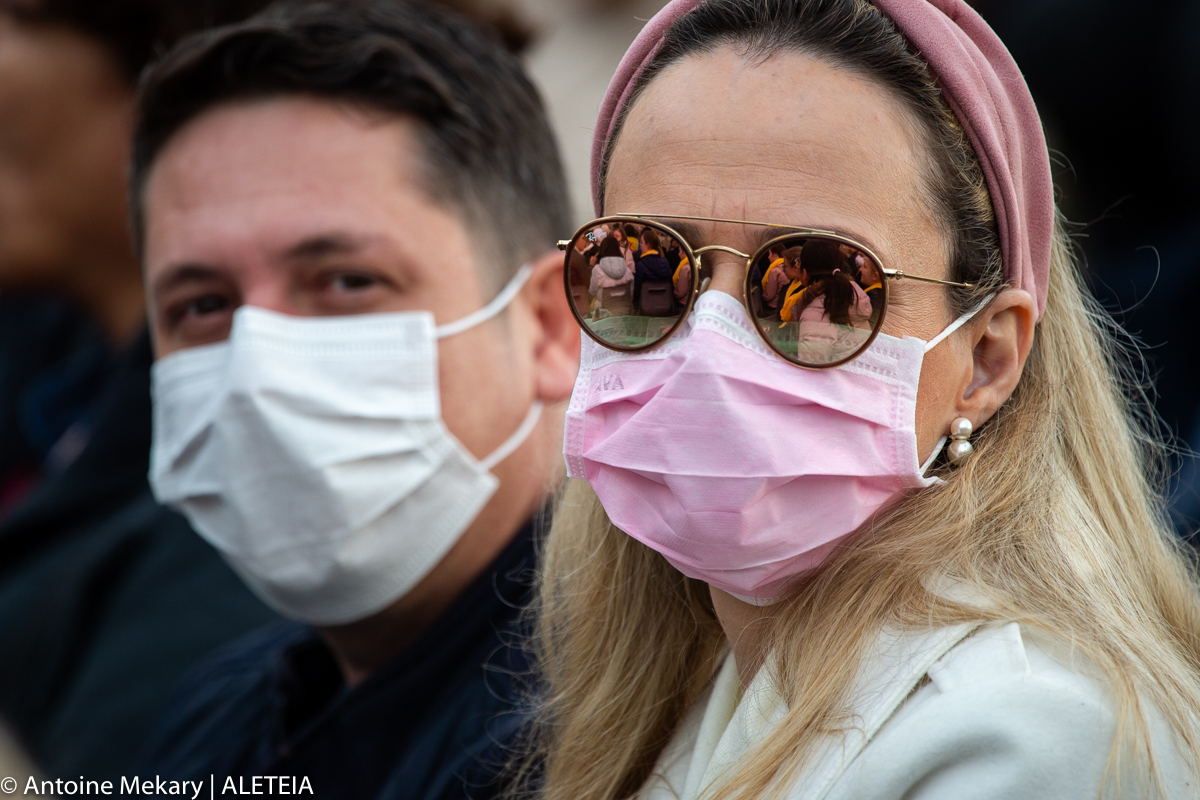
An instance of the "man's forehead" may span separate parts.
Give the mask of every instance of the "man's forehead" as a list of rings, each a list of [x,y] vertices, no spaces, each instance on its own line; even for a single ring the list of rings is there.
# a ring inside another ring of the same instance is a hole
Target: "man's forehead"
[[[410,151],[411,133],[406,122],[396,117],[385,124],[347,115],[336,103],[300,98],[275,98],[215,108],[183,127],[163,149],[150,172],[143,196],[147,264],[152,264],[184,239],[207,241],[243,237],[266,238],[271,248],[291,248],[306,240],[307,251],[342,249],[380,231],[407,228],[406,221],[429,214],[429,198],[419,181],[425,176]]]
[[[380,188],[417,180],[424,174],[412,121],[395,115],[369,115],[338,101],[296,96],[277,96],[226,102],[203,111],[173,134],[160,150],[147,178],[150,187],[165,174],[177,178],[184,177],[188,186],[235,186],[240,175],[247,186],[266,185],[267,179],[307,184],[326,176],[340,183],[370,179]]]

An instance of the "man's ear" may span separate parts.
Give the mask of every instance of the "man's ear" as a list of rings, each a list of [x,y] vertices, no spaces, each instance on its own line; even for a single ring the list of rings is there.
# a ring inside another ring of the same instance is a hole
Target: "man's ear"
[[[965,417],[977,428],[993,416],[1012,394],[1019,381],[1035,335],[1035,306],[1032,296],[1024,290],[1008,289],[999,293],[970,326],[972,339],[971,368],[965,375],[956,399],[955,409],[957,417]]]
[[[521,294],[531,310],[537,324],[534,355],[536,375],[537,398],[548,405],[566,401],[570,397],[579,368],[581,331],[568,305],[563,281],[563,254],[557,250],[548,252],[532,262],[533,272]]]

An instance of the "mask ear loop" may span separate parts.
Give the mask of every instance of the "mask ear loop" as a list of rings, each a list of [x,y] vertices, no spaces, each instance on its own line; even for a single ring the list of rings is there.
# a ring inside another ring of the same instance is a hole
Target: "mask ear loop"
[[[924,479],[928,470],[941,454],[945,446],[949,440],[949,436],[942,436],[937,443],[933,451],[927,460],[921,466],[919,470],[919,475]]]
[[[786,599],[786,596],[766,598],[758,598],[747,596],[738,595],[730,592],[731,596],[750,605],[758,607],[766,607],[774,605]]]
[[[531,264],[525,264],[517,272],[500,293],[490,302],[480,309],[456,321],[437,327],[435,333],[439,339],[456,335],[477,326],[501,313],[524,287],[532,274],[533,268]],[[522,445],[535,428],[543,412],[544,404],[539,400],[535,400],[517,430],[491,454],[479,461],[483,469],[489,471],[498,464],[503,461]]]
[[[998,292],[994,292],[985,298],[975,307],[961,316],[949,326],[926,344],[923,352],[927,353],[972,319],[981,311],[997,296]],[[929,458],[921,465],[919,474],[924,478],[927,471],[941,454],[949,440],[948,436],[942,436],[938,442]]]
[[[488,471],[504,460],[522,445],[535,428],[542,414],[544,406],[542,400],[535,400],[532,404],[524,419],[516,431],[490,455],[480,461],[483,468]]]
[[[998,294],[998,292],[994,292],[985,298],[976,306],[961,316],[939,334],[928,342],[923,351],[927,353],[955,332],[961,327],[971,320],[987,306]]]
[[[434,330],[438,338],[446,338],[466,331],[500,314],[524,287],[532,274],[533,268],[531,264],[525,264],[517,272],[504,288],[493,300],[483,307],[456,321],[438,327]]]

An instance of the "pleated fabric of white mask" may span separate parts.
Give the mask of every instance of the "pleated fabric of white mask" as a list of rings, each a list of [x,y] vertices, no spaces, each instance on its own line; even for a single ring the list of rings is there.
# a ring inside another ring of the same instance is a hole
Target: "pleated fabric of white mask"
[[[500,485],[490,469],[513,452],[534,429],[543,407],[535,401],[520,427],[491,456],[479,461],[451,434],[440,417],[437,340],[472,328],[501,312],[529,279],[530,267],[523,267],[494,301],[469,317],[438,328],[430,311],[335,317],[292,317],[253,307],[238,308],[227,341],[173,353],[153,365],[154,417],[150,480],[158,500],[179,510],[267,605],[290,618],[322,625],[343,624],[371,616],[411,590],[445,556]]]

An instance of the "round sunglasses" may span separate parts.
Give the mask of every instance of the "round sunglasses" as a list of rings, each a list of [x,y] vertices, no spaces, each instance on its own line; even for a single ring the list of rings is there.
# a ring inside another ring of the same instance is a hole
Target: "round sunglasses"
[[[837,232],[776,224],[703,217],[623,214],[597,218],[557,245],[564,253],[564,286],[574,315],[587,336],[607,348],[624,352],[641,352],[662,344],[683,326],[699,294],[706,288],[712,272],[701,261],[704,252],[722,251],[746,260],[743,300],[755,327],[768,347],[786,361],[802,368],[825,369],[848,363],[863,353],[879,334],[886,316],[890,281],[904,279],[969,289],[973,285],[911,275],[885,268],[867,246]],[[680,229],[694,228],[692,222],[734,223],[781,230],[750,255],[721,244],[692,248]]]

